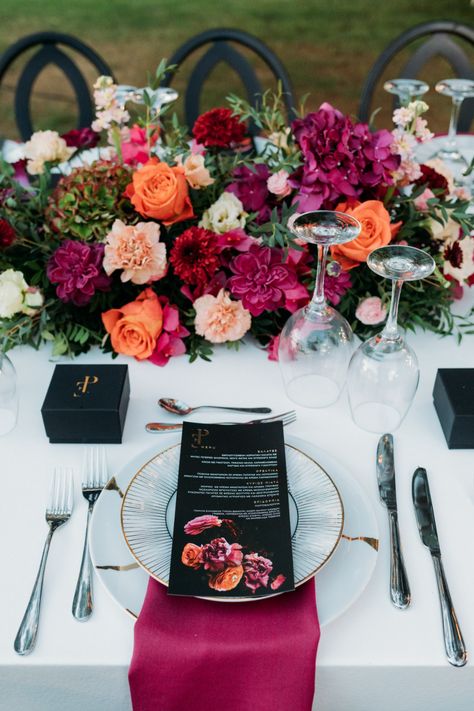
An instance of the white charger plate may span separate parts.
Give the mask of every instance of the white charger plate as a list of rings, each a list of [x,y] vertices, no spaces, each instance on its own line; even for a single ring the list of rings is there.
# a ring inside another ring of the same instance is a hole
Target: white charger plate
[[[344,504],[344,527],[342,537],[333,555],[316,575],[319,622],[324,625],[335,619],[351,606],[362,593],[370,579],[376,564],[379,533],[375,514],[371,504],[360,486],[343,466],[329,454],[309,443],[287,434],[285,441],[300,450],[318,462],[334,481]],[[120,516],[123,495],[131,479],[144,464],[160,451],[177,442],[176,438],[162,437],[160,443],[130,460],[111,481],[95,505],[90,534],[90,547],[93,564],[100,580],[117,604],[136,618],[142,606],[149,578],[148,574],[138,565],[132,556],[122,534]]]

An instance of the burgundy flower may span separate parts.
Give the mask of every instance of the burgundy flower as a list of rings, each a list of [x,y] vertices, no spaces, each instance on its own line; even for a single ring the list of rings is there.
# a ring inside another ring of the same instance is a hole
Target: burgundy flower
[[[87,149],[95,147],[98,143],[100,139],[100,135],[88,127],[85,127],[80,129],[73,129],[65,133],[61,136],[66,142],[67,146],[82,149]]]
[[[0,249],[6,249],[12,245],[16,238],[16,234],[14,229],[7,219],[0,218]]]
[[[341,299],[347,291],[351,288],[352,284],[349,272],[341,270],[337,276],[334,276],[330,273],[326,273],[324,284],[324,288],[326,299],[331,303],[336,306],[340,303]]]
[[[202,545],[201,560],[205,569],[214,572],[221,571],[230,566],[241,566],[243,555],[241,551],[242,546],[236,543],[230,544],[224,537],[214,539],[208,544]]]
[[[319,110],[293,122],[292,128],[303,155],[303,165],[291,176],[290,185],[300,191],[295,199],[301,211],[315,210],[321,207],[333,208],[341,198],[356,198],[368,189],[376,189],[381,183],[393,184],[391,174],[399,165],[400,157],[391,153],[393,138],[389,131],[383,130],[372,133],[366,124],[355,124],[341,113],[325,102]]]
[[[107,291],[110,287],[111,279],[107,276],[102,267],[104,252],[104,244],[89,244],[72,240],[65,240],[52,255],[47,266],[47,276],[51,283],[57,284],[56,291],[57,296],[64,302],[70,302],[77,306],[83,306],[87,304],[97,291]]]
[[[295,287],[285,291],[285,307],[290,313],[294,313],[299,308],[305,305],[309,300],[309,293],[306,287],[301,280],[306,279],[310,276],[311,270],[310,266],[312,259],[309,253],[306,249],[298,250],[290,248],[288,250],[287,257],[285,262],[294,273],[297,281]]]
[[[275,196],[270,193],[267,186],[267,180],[270,176],[270,172],[268,166],[264,164],[257,164],[251,169],[246,166],[239,166],[233,172],[233,181],[225,190],[236,195],[241,201],[245,210],[251,212],[257,212],[257,222],[266,222],[270,217],[272,207],[275,203]]]
[[[286,293],[297,286],[297,280],[295,272],[286,264],[282,262],[283,254],[282,250],[253,244],[247,253],[236,256],[229,266],[234,275],[228,281],[227,285],[233,295],[242,301],[243,306],[254,316],[259,316],[264,310],[273,311],[285,305]]]
[[[456,240],[446,247],[443,255],[445,260],[450,263],[452,267],[457,268],[462,267],[463,261],[463,253],[458,240]]]
[[[161,333],[156,342],[155,348],[152,354],[148,359],[153,363],[159,366],[165,366],[170,358],[176,356],[184,354],[186,349],[183,338],[190,335],[190,332],[180,323],[178,307],[169,303],[169,299],[165,296],[159,296],[158,298],[163,310],[163,325]]]
[[[203,285],[207,283],[219,267],[219,248],[217,235],[211,231],[198,227],[190,227],[177,237],[171,250],[169,259],[177,276],[181,278],[186,284]]]
[[[212,527],[220,527],[222,523],[221,519],[214,515],[203,515],[196,517],[186,523],[184,527],[184,532],[188,535],[197,535],[201,533],[205,530]]]
[[[244,561],[243,565],[244,569],[244,581],[246,586],[251,589],[254,594],[259,587],[268,587],[269,576],[272,571],[273,567],[272,561],[255,553],[244,555]]]
[[[246,126],[236,117],[232,115],[232,111],[228,108],[215,108],[199,116],[194,125],[192,131],[194,137],[198,143],[203,145],[207,148],[212,147],[221,148],[225,149],[241,142],[244,138],[246,134]]]
[[[428,165],[422,164],[420,168],[422,175],[413,183],[417,186],[426,186],[432,190],[436,189],[444,191],[438,195],[440,197],[448,195],[449,191],[448,182],[446,178]]]

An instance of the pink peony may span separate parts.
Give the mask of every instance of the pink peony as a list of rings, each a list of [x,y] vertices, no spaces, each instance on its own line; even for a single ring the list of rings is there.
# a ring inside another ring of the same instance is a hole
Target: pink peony
[[[186,352],[186,347],[183,338],[190,335],[190,331],[180,324],[178,307],[169,303],[169,299],[165,296],[159,296],[158,298],[162,307],[163,319],[163,324],[161,333],[158,338],[153,352],[148,360],[156,365],[161,366],[166,365],[171,357],[182,355]]]
[[[130,281],[136,284],[145,284],[161,279],[167,272],[166,249],[164,243],[159,242],[160,236],[160,226],[153,222],[142,222],[135,225],[126,225],[118,218],[113,224],[111,232],[106,237],[105,246],[104,269],[109,276],[117,269],[122,270],[121,278],[123,282]]]
[[[234,194],[241,202],[245,210],[249,212],[257,212],[256,221],[260,223],[267,221],[270,217],[271,213],[271,209],[275,202],[275,198],[269,193],[267,183],[270,173],[268,166],[264,164],[256,164],[252,169],[244,165],[235,168],[233,172],[233,182],[225,189],[229,192]]]
[[[202,545],[201,559],[205,570],[209,570],[213,572],[221,571],[230,566],[241,566],[243,555],[241,551],[242,546],[236,543],[230,544],[224,537],[214,539],[208,544]]]
[[[290,194],[292,189],[288,181],[289,177],[289,173],[283,169],[275,173],[270,176],[267,180],[267,186],[269,191],[280,198],[284,198]]]
[[[257,316],[267,310],[273,311],[285,305],[286,291],[294,289],[297,285],[297,278],[294,271],[282,261],[284,255],[283,250],[252,244],[247,253],[236,256],[229,266],[234,275],[228,280],[228,286],[235,297],[242,300],[242,304],[253,316]]]
[[[254,594],[259,587],[268,587],[269,576],[272,571],[273,567],[272,561],[255,553],[244,555],[244,561],[243,565],[244,569],[244,580],[246,587],[250,588]]]
[[[201,533],[205,530],[209,528],[216,527],[220,527],[222,523],[221,519],[214,515],[209,515],[205,514],[194,518],[187,522],[184,527],[184,532],[188,535],[197,535]]]
[[[381,298],[377,297],[369,297],[361,301],[356,310],[355,314],[357,319],[366,325],[375,325],[384,321],[387,314],[386,308],[382,306]]]
[[[100,244],[91,245],[73,240],[64,240],[50,258],[47,267],[47,276],[50,282],[57,285],[56,292],[59,299],[66,303],[70,302],[77,306],[82,307],[89,303],[96,291],[109,291],[111,279],[103,270],[104,245]]]
[[[251,317],[249,311],[244,308],[241,301],[232,301],[225,290],[221,289],[216,297],[209,294],[199,297],[193,304],[196,314],[194,323],[197,334],[203,336],[211,343],[221,343],[240,340],[251,327]]]
[[[218,245],[221,251],[225,249],[234,249],[240,252],[247,252],[251,244],[255,244],[257,242],[255,238],[248,235],[245,232],[242,228],[236,228],[224,233],[218,235]]]

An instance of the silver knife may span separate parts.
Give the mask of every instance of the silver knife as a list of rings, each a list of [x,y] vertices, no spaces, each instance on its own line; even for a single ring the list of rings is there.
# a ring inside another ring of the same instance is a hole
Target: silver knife
[[[452,602],[441,559],[441,554],[426,469],[418,468],[413,475],[412,488],[412,494],[419,532],[422,542],[430,551],[434,565],[436,576],[441,608],[445,649],[449,661],[452,665],[460,667],[465,665],[467,660],[467,653],[462,635]]]
[[[380,438],[377,449],[377,475],[380,499],[388,510],[390,534],[390,593],[393,604],[400,609],[404,609],[409,606],[411,599],[411,594],[401,549],[400,536],[399,532],[394,461],[393,446],[393,438],[391,434],[384,434]]]

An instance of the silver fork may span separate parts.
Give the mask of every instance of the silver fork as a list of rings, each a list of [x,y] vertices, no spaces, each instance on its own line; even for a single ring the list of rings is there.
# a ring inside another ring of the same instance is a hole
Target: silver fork
[[[73,616],[79,621],[86,621],[92,613],[93,609],[92,584],[92,568],[89,550],[89,524],[95,503],[108,480],[107,473],[107,466],[105,450],[101,447],[94,447],[85,449],[82,476],[82,494],[88,502],[88,509],[83,554],[72,607]]]
[[[254,419],[243,422],[220,422],[215,424],[223,424],[227,425],[238,424],[247,424],[266,423],[281,420],[285,426],[290,424],[296,421],[296,412],[293,410],[280,414],[264,418]],[[160,433],[172,431],[178,431],[182,429],[182,423],[172,423],[150,422],[145,427],[146,431],[152,433]]]
[[[56,468],[54,472],[45,517],[49,527],[49,531],[45,543],[39,568],[29,602],[15,639],[14,646],[15,651],[21,655],[28,655],[34,648],[38,631],[41,603],[44,575],[51,541],[54,533],[57,528],[68,521],[71,516],[73,508],[73,477],[72,470],[68,468]]]

